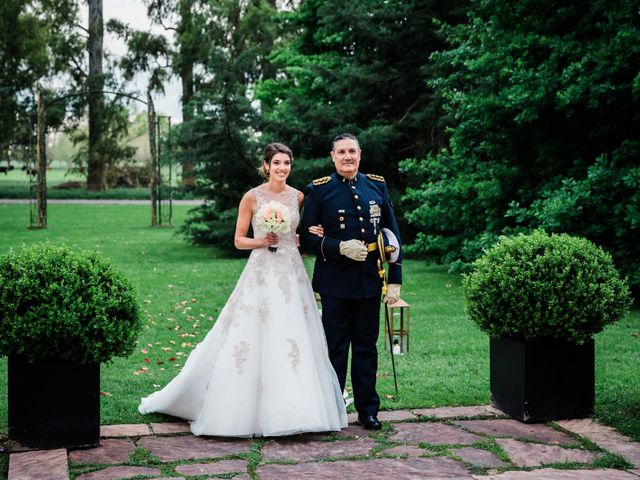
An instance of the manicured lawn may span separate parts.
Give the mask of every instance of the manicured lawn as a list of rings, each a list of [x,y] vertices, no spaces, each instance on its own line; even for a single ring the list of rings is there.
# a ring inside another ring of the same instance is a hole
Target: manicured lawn
[[[28,211],[25,205],[0,205],[0,254],[26,243],[49,241],[98,251],[111,259],[136,285],[145,318],[145,326],[136,349],[130,357],[117,359],[102,367],[102,422],[106,424],[147,422],[167,418],[160,415],[141,416],[137,411],[139,398],[166,384],[177,372],[194,346],[202,339],[217,317],[245,264],[245,258],[225,258],[216,249],[192,246],[172,229],[150,227],[150,208],[146,206],[113,206],[49,205],[48,230],[27,230]],[[489,403],[488,339],[467,318],[464,312],[459,276],[446,273],[446,268],[417,260],[404,259],[405,280],[402,296],[411,306],[411,351],[406,355],[395,357],[398,373],[399,395],[395,395],[388,352],[383,351],[380,338],[379,390],[383,409],[482,404]],[[640,440],[640,322],[640,311],[636,308],[629,316],[597,336],[596,399],[596,414],[599,419]],[[7,436],[6,381],[6,359],[0,359],[0,435]],[[183,222],[189,207],[176,206],[174,212],[175,223]],[[41,392],[45,402],[48,392]],[[311,258],[306,263],[311,269]]]

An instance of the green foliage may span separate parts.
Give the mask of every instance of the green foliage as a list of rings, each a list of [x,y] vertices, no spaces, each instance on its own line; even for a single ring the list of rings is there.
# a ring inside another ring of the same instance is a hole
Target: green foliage
[[[35,96],[34,91],[39,81],[45,78],[67,70],[68,60],[79,52],[78,34],[73,32],[77,19],[77,3],[69,0],[7,0],[0,3],[0,153],[16,142],[27,142],[26,136],[28,111],[34,111]]]
[[[105,181],[107,187],[119,186],[114,180],[113,170],[118,166],[122,167],[132,163],[135,152],[135,148],[127,144],[129,125],[129,113],[121,99],[115,97],[106,102],[102,109],[103,128],[101,137],[95,147],[104,165],[106,174]],[[75,148],[75,152],[71,159],[74,165],[69,172],[82,174],[86,177],[88,173],[89,147],[89,135],[87,126],[84,125],[70,132],[70,138]]]
[[[632,285],[640,286],[640,217],[638,213],[638,154],[640,142],[640,94],[638,76],[640,69],[640,31],[635,0],[569,2],[556,0],[543,4],[535,0],[475,0],[467,24],[442,27],[451,47],[432,55],[432,65],[449,73],[431,82],[435,89],[446,101],[445,108],[455,120],[448,149],[402,163],[410,182],[405,199],[414,206],[406,218],[422,231],[411,250],[461,267],[470,262],[501,235],[532,231],[536,227],[583,236],[608,249]]]
[[[126,81],[132,81],[137,73],[143,71],[149,74],[148,86],[150,90],[164,93],[164,83],[168,80],[170,71],[167,67],[167,59],[170,55],[170,49],[167,37],[162,34],[154,34],[150,32],[136,30],[116,19],[111,18],[107,23],[107,31],[120,37],[127,43],[127,52],[117,62]],[[165,60],[161,65],[159,59]]]
[[[132,352],[141,327],[141,314],[130,282],[110,263],[97,254],[86,251],[74,251],[68,248],[46,244],[37,244],[24,248],[19,252],[11,251],[0,259],[0,329],[3,333],[0,339],[0,355],[20,355],[32,360],[63,359],[86,363],[105,362],[116,356],[126,356]]]
[[[440,110],[441,100],[426,83],[437,73],[427,65],[429,54],[444,47],[443,41],[437,33],[437,21],[456,23],[463,20],[467,1],[414,0],[410,1],[392,0],[388,1],[362,0],[347,2],[336,0],[309,0],[301,2],[298,10],[281,15],[282,41],[271,57],[280,74],[257,85],[257,95],[263,105],[265,135],[271,140],[284,141],[292,147],[296,156],[306,162],[302,186],[316,176],[325,175],[332,169],[328,156],[332,138],[338,133],[349,131],[358,135],[363,151],[362,171],[384,174],[393,187],[403,186],[396,167],[399,160],[440,149],[445,143],[444,127],[449,120]]]
[[[628,287],[614,266],[610,255],[588,240],[563,234],[548,234],[539,230],[529,235],[520,235],[510,238],[504,237],[473,264],[473,271],[464,276],[463,287],[468,315],[480,328],[491,336],[501,336],[524,340],[546,337],[564,339],[581,344],[603,329],[606,325],[616,322],[628,312],[631,301]]]
[[[261,181],[256,171],[261,162],[256,132],[259,121],[258,113],[252,104],[251,91],[256,81],[270,74],[269,65],[266,59],[275,35],[272,17],[276,10],[265,0],[250,1],[244,9],[237,0],[228,0],[209,5],[208,18],[205,27],[208,37],[208,61],[203,65],[204,73],[196,82],[196,92],[187,106],[189,114],[184,122],[174,130],[171,140],[174,159],[183,164],[195,162],[198,180],[194,194],[211,201],[194,210],[181,229],[193,242],[215,245],[233,252],[233,235],[238,204],[244,192]]]
[[[515,218],[519,224],[539,226],[549,231],[563,231],[574,234],[582,234],[614,254],[619,268],[629,276],[629,284],[640,287],[640,207],[640,167],[637,160],[640,156],[640,141],[624,143],[610,155],[603,155],[597,158],[593,165],[589,165],[583,178],[565,178],[558,188],[541,191],[541,198],[534,200],[528,209],[521,207],[517,202],[513,202],[507,215]]]

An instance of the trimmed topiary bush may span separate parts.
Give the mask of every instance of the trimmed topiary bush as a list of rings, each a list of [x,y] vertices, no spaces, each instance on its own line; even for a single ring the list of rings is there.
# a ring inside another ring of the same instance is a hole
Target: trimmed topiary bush
[[[463,287],[468,315],[480,328],[492,337],[506,337],[522,341],[545,337],[567,340],[577,344],[582,344],[609,324],[614,323],[627,313],[631,302],[629,288],[614,266],[610,255],[588,240],[563,234],[547,234],[539,229],[529,235],[520,235],[508,238],[504,237],[473,264],[472,272],[464,276]]]
[[[95,253],[86,251],[74,251],[69,248],[47,244],[37,244],[24,248],[19,252],[12,251],[0,259],[0,356],[16,355],[35,361],[54,359],[76,361],[84,364],[105,362],[117,356],[126,356],[132,352],[141,327],[141,317],[132,284],[106,260]]]

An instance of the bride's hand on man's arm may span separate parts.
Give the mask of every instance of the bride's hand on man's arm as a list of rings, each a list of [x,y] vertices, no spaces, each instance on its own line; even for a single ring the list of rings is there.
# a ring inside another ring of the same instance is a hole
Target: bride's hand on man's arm
[[[309,232],[319,237],[323,237],[324,235],[324,230],[322,226],[322,225],[313,225],[308,228]]]

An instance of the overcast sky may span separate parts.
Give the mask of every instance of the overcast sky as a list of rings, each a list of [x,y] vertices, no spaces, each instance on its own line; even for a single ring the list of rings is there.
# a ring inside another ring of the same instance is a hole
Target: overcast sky
[[[151,25],[146,15],[146,7],[141,0],[103,0],[103,13],[105,25],[109,19],[114,18],[128,24],[135,29],[147,31],[151,30],[155,33],[161,33],[165,31],[160,27]],[[170,82],[165,85],[165,96],[155,94],[153,98],[157,113],[172,116],[172,122],[178,122],[182,121],[180,102],[180,80],[173,77]],[[116,58],[122,55],[127,51],[124,42],[105,31],[104,48]],[[129,89],[137,90],[142,96],[146,98],[146,75],[138,75]],[[81,12],[86,22],[88,6],[81,4]],[[135,107],[140,111],[144,105],[139,104]]]

